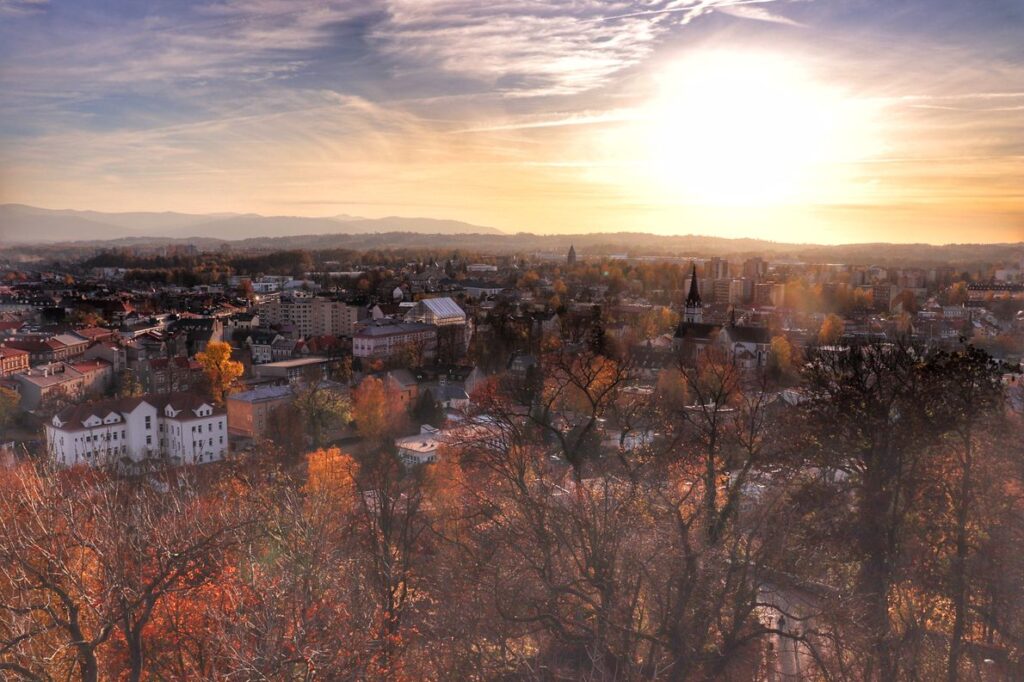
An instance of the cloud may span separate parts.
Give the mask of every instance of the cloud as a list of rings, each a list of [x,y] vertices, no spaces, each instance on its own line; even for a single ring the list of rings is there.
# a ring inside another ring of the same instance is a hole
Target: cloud
[[[538,116],[531,116],[524,120],[512,122],[489,124],[454,130],[453,134],[536,129],[586,125],[596,125],[608,123],[617,123],[636,120],[642,115],[633,109],[622,109],[596,113],[550,114]]]
[[[772,23],[776,23],[796,27],[806,27],[801,23],[776,13],[773,13],[762,7],[737,4],[735,5],[726,5],[718,7],[717,11],[736,17],[741,18]]]
[[[643,61],[651,52],[662,30],[656,21],[645,18],[630,19],[614,24],[596,23],[591,20],[602,12],[627,9],[630,2],[513,2],[481,3],[477,0],[391,0],[386,3],[388,19],[377,26],[372,36],[375,46],[405,65],[428,65],[448,73],[483,82],[508,96],[567,95],[583,92],[605,85],[613,75]]]
[[[12,16],[30,14],[44,10],[48,4],[50,0],[0,0],[0,15],[5,15]]]

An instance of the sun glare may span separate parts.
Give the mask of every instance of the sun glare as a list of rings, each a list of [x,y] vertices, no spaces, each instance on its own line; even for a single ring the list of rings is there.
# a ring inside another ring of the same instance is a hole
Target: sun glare
[[[838,91],[819,85],[796,63],[777,56],[760,54],[707,53],[683,59],[658,77],[660,93],[646,107],[641,125],[631,144],[638,144],[631,155],[642,154],[637,161],[644,185],[666,199],[691,203],[732,206],[768,205],[820,200],[826,195],[835,195],[840,163],[862,157],[872,145],[865,111]]]

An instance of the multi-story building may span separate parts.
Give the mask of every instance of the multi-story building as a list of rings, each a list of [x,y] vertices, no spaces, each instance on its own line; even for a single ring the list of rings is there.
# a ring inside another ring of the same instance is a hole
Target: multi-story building
[[[32,368],[26,372],[12,375],[19,385],[20,409],[27,411],[32,411],[48,405],[55,401],[75,401],[82,398],[85,385],[85,376],[64,362],[53,362]]]
[[[281,386],[261,386],[251,390],[230,395],[226,400],[228,428],[231,435],[255,439],[261,438],[266,431],[271,413],[280,407],[294,401],[294,394],[290,385]]]
[[[777,307],[783,305],[785,300],[785,284],[768,282],[754,284],[754,304],[762,306],[773,306]]]
[[[422,353],[425,358],[433,357],[436,351],[437,339],[437,329],[436,325],[417,322],[401,322],[393,320],[377,320],[360,328],[353,337],[353,355],[358,358],[377,359],[390,358],[410,348]]]
[[[768,265],[761,257],[754,257],[745,261],[743,265],[743,276],[756,282],[761,280],[767,275]]]
[[[49,337],[38,335],[28,335],[10,340],[7,344],[8,346],[29,352],[31,362],[35,363],[67,360],[82,355],[86,350],[90,342],[86,339],[72,334],[58,334]]]
[[[368,316],[366,307],[325,297],[305,297],[292,295],[264,302],[259,307],[259,313],[262,324],[273,326],[291,325],[298,336],[352,336],[358,322]]]
[[[737,304],[743,301],[744,288],[744,284],[742,280],[738,279],[715,279],[713,282],[713,298],[715,303],[720,304]]]
[[[724,280],[730,277],[728,261],[718,257],[713,257],[705,264],[705,277],[715,280]]]
[[[193,392],[161,395],[152,395],[69,406],[55,415],[45,427],[48,454],[56,465],[68,467],[78,465],[131,467],[149,459],[175,464],[207,463],[223,459],[228,450],[227,419],[225,410]]]
[[[28,371],[30,366],[29,361],[30,354],[26,351],[18,349],[0,346],[0,377]]]

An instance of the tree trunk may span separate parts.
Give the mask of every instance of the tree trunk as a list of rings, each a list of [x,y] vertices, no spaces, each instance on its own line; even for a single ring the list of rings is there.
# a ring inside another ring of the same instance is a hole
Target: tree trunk
[[[968,526],[973,463],[972,440],[969,430],[964,439],[964,461],[960,484],[959,496],[956,513],[956,553],[952,566],[952,596],[954,616],[947,667],[947,682],[959,682],[959,666],[966,627],[967,595],[967,560],[969,551]]]
[[[890,621],[888,611],[888,599],[891,581],[891,558],[889,554],[886,527],[886,520],[891,501],[879,474],[871,466],[866,474],[863,504],[861,514],[860,542],[864,559],[861,569],[858,588],[865,610],[865,623],[869,639],[871,656],[867,665],[865,679],[889,682],[896,679],[896,667],[892,649]]]

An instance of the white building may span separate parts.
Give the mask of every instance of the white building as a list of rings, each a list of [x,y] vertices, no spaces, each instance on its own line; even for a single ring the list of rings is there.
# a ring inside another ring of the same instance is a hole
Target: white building
[[[436,462],[438,458],[438,452],[441,442],[438,436],[440,430],[424,423],[419,434],[394,439],[397,450],[397,456],[406,467],[413,467]]]
[[[69,406],[55,415],[45,428],[48,451],[55,465],[67,467],[82,464],[95,466],[130,465],[153,459],[173,464],[207,463],[223,459],[228,450],[227,411],[194,393],[161,394]]]
[[[360,358],[389,358],[410,347],[422,351],[424,357],[429,358],[435,356],[437,345],[437,326],[415,322],[400,322],[389,320],[378,320],[360,328],[353,337],[353,356]]]

